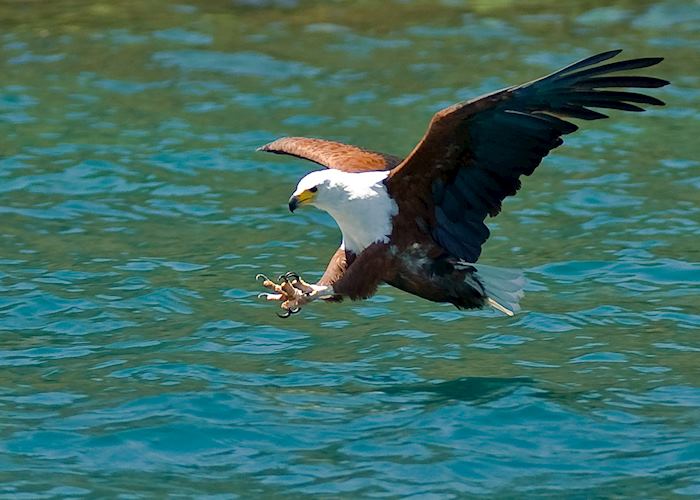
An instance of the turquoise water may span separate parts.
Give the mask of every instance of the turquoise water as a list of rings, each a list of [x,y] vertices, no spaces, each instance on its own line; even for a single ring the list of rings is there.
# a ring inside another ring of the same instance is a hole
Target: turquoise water
[[[599,2],[499,1],[386,2],[204,1],[183,4],[156,1],[100,3],[76,1],[0,2],[0,217],[0,498],[154,497],[245,498],[303,497],[397,497],[435,499],[466,497],[700,497],[700,311],[698,307],[699,260],[700,2],[687,0]],[[580,57],[619,46],[630,56],[662,55],[668,59],[649,73],[674,83],[653,93],[669,105],[645,114],[617,113],[607,122],[587,123],[545,162],[492,223],[482,262],[525,269],[530,282],[521,314],[509,319],[491,311],[461,312],[385,287],[365,303],[315,304],[289,320],[277,319],[273,305],[258,302],[255,274],[297,270],[309,278],[318,278],[340,237],[330,217],[309,209],[289,215],[285,203],[297,180],[310,168],[302,162],[253,152],[256,147],[283,134],[336,138],[402,155],[419,139],[433,111],[457,100],[539,76]]]

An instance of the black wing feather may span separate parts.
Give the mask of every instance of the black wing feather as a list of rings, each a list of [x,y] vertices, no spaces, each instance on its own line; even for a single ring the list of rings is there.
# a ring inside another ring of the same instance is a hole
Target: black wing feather
[[[496,216],[501,209],[501,202],[507,196],[514,195],[520,187],[520,175],[530,175],[550,151],[562,144],[562,136],[576,131],[578,127],[563,118],[590,120],[608,118],[605,114],[589,108],[604,108],[638,112],[645,110],[636,104],[663,105],[663,101],[640,93],[597,89],[629,87],[656,88],[669,84],[666,80],[643,76],[609,76],[610,73],[649,67],[661,62],[662,58],[642,58],[596,65],[617,56],[622,50],[613,50],[586,58],[542,78],[521,86],[513,87],[450,108],[438,119],[451,119],[457,116],[461,121],[455,128],[461,132],[462,152],[449,158],[458,164],[451,176],[435,177],[431,188],[435,207],[435,222],[432,232],[433,238],[450,253],[469,262],[476,262],[489,233],[484,222],[486,215]],[[404,163],[410,163],[410,156]]]
[[[615,76],[613,77],[592,77],[578,83],[578,86],[582,88],[601,88],[624,87],[651,88],[658,88],[670,84],[665,80],[653,77],[635,76]]]

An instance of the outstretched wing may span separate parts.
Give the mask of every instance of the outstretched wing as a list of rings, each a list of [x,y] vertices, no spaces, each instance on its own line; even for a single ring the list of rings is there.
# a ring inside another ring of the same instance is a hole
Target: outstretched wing
[[[257,150],[279,154],[285,154],[312,161],[328,168],[349,172],[357,172],[383,170],[388,170],[394,168],[401,162],[400,158],[387,154],[366,150],[359,147],[321,139],[297,137],[286,137],[274,141],[257,149]]]
[[[435,114],[424,137],[405,160],[392,171],[387,181],[390,192],[399,204],[400,213],[410,214],[422,230],[429,231],[432,238],[453,256],[475,263],[490,232],[484,223],[486,215],[497,216],[505,196],[514,195],[520,187],[520,175],[530,175],[550,151],[563,143],[561,136],[576,131],[578,127],[562,118],[567,117],[588,120],[607,118],[605,114],[588,108],[605,108],[629,111],[644,111],[638,104],[664,105],[659,99],[640,93],[602,89],[625,87],[657,88],[670,83],[661,79],[643,76],[607,76],[614,72],[648,67],[659,63],[663,58],[640,58],[594,66],[619,54],[622,50],[614,50],[583,59],[543,78],[518,86],[511,87],[468,101],[453,105]]]

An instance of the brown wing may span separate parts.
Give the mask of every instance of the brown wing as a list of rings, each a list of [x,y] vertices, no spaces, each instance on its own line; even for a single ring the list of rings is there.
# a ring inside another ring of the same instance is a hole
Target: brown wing
[[[286,137],[274,141],[257,149],[257,150],[279,154],[285,154],[312,161],[328,168],[349,172],[357,172],[383,170],[388,170],[394,168],[401,162],[400,158],[390,155],[366,150],[359,147],[321,139],[297,137]]]
[[[652,66],[660,62],[662,58],[635,59],[594,66],[619,54],[620,49],[589,57],[547,76],[523,85],[508,88],[443,109],[434,116],[425,135],[407,158],[392,171],[387,181],[388,189],[399,205],[399,215],[406,214],[412,219],[403,224],[414,223],[450,254],[475,263],[490,232],[484,223],[487,215],[495,216],[499,213],[503,198],[515,194],[520,187],[520,175],[530,175],[550,151],[563,143],[561,136],[576,131],[578,127],[563,118],[567,117],[594,120],[608,117],[589,107],[642,111],[641,107],[631,103],[663,105],[661,100],[639,93],[599,89],[626,87],[657,88],[669,83],[663,79],[640,76],[605,76],[609,73]]]

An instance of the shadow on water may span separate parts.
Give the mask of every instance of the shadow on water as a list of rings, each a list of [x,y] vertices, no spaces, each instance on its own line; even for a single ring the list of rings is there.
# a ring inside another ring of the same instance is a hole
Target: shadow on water
[[[528,377],[512,377],[508,378],[490,377],[461,377],[456,379],[440,382],[403,385],[399,387],[388,387],[383,389],[384,393],[401,395],[423,393],[427,393],[432,396],[429,402],[436,403],[452,400],[463,401],[479,405],[489,403],[507,396],[522,388],[533,388],[535,384],[534,380]]]

